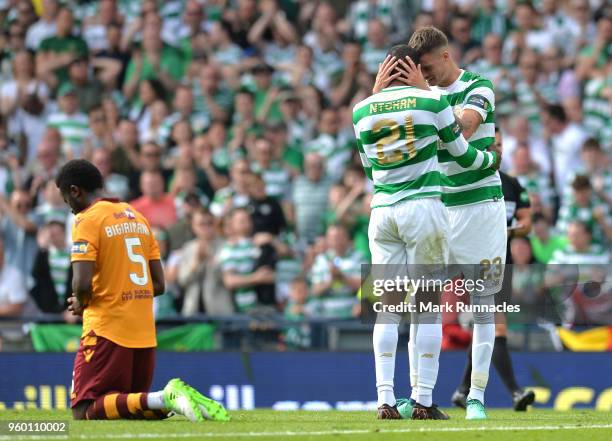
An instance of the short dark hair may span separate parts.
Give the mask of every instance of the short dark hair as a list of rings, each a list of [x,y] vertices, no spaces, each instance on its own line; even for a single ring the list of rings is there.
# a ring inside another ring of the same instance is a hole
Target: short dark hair
[[[82,159],[76,159],[68,162],[60,169],[55,179],[55,183],[62,193],[68,192],[72,185],[80,188],[88,192],[92,192],[104,188],[104,180],[99,170],[93,164],[86,160]]]
[[[425,54],[429,53],[437,49],[448,46],[448,39],[444,33],[438,28],[431,26],[426,26],[414,32],[409,40],[408,45],[418,53],[419,58]]]
[[[591,137],[584,141],[582,148],[583,151],[587,150],[591,150],[602,151],[601,145],[597,139]]]
[[[418,65],[420,60],[420,55],[415,49],[411,47],[407,44],[399,44],[394,46],[389,50],[388,55],[392,56],[398,59],[404,59],[409,56],[415,64]]]
[[[534,224],[538,222],[543,221],[547,223],[550,227],[551,224],[547,217],[542,213],[540,212],[535,212],[532,216],[532,223]]]
[[[578,220],[574,220],[570,222],[570,225],[575,224],[575,225],[579,225],[588,235],[592,237],[593,233],[592,229],[590,225],[582,221]]]
[[[557,104],[548,104],[546,107],[546,111],[549,115],[551,117],[563,123],[567,122],[567,116],[565,110],[561,105]]]
[[[574,179],[571,184],[571,186],[575,191],[588,190],[592,189],[589,177],[585,175],[577,175]]]

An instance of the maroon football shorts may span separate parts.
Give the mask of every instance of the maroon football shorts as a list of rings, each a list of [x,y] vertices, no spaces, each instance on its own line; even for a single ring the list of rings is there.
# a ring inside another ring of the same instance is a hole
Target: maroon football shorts
[[[155,361],[155,347],[147,348],[126,348],[92,332],[82,338],[75,360],[73,374],[71,397],[71,407],[75,407],[78,403],[84,400],[94,400],[110,393],[129,393],[148,392],[152,384]]]

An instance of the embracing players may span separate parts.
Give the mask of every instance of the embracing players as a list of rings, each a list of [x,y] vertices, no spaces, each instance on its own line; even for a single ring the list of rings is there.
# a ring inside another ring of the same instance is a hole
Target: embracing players
[[[444,177],[440,170],[438,155],[438,142],[450,159],[473,173],[498,168],[500,158],[495,153],[480,151],[469,145],[461,134],[451,107],[440,92],[418,89],[416,83],[406,82],[396,64],[387,64],[382,74],[390,79],[386,88],[355,105],[353,112],[353,122],[361,159],[367,175],[374,181],[374,193],[368,235],[373,264],[398,265],[435,265],[448,263],[449,228],[447,211],[441,201]],[[416,419],[444,419],[449,418],[432,404],[432,391],[437,378],[442,329],[439,314],[434,313],[432,317],[418,317],[411,326],[414,353],[418,360],[418,394],[410,415]],[[382,419],[400,419],[394,392],[395,357],[400,319],[398,314],[382,312],[378,314],[373,334],[378,400],[378,417]],[[398,45],[391,49],[388,56],[397,59],[416,58],[416,52],[407,45]]]
[[[218,403],[204,396],[179,379],[171,379],[161,392],[148,392],[153,379],[156,339],[153,311],[153,297],[165,293],[165,284],[159,249],[147,220],[127,203],[102,198],[103,179],[98,169],[86,160],[71,160],[63,166],[55,179],[64,200],[76,215],[72,235],[73,294],[69,300],[71,312],[83,316],[83,328],[80,347],[75,360],[71,398],[74,419],[164,419],[171,411],[186,416],[190,421],[217,420],[229,420],[226,410]]]
[[[461,265],[463,274],[466,278],[487,278],[486,289],[470,294],[472,304],[495,305],[494,295],[500,291],[503,279],[503,267],[506,257],[506,215],[499,173],[494,169],[472,171],[465,168],[444,151],[440,151],[439,158],[443,173],[447,178],[443,191],[442,200],[447,208],[450,226],[449,239],[449,263]],[[494,144],[495,136],[494,117],[495,104],[492,83],[478,74],[460,69],[451,57],[447,38],[443,32],[434,27],[426,27],[418,30],[413,34],[408,44],[415,52],[419,60],[417,66],[409,60],[387,58],[381,69],[398,62],[403,76],[422,89],[435,91],[444,95],[457,115],[462,133],[472,146],[481,151],[486,151]],[[472,349],[472,369],[470,390],[467,398],[466,419],[485,419],[484,396],[495,338],[495,324],[493,312],[474,313],[474,325]],[[421,361],[412,343],[409,347],[412,392],[410,406],[419,395],[420,379],[419,365]],[[390,79],[379,76],[374,92]]]

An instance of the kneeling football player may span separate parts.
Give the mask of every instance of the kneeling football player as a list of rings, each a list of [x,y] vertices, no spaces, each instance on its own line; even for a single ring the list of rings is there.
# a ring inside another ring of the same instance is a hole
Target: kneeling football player
[[[80,345],[74,364],[71,404],[74,419],[165,419],[171,412],[183,415],[192,421],[215,420],[229,421],[228,413],[221,404],[204,396],[178,378],[170,380],[162,391],[149,392],[154,372],[156,337],[153,310],[153,298],[164,293],[165,283],[159,250],[148,221],[127,203],[102,197],[103,179],[98,169],[86,160],[72,160],[65,164],[58,173],[56,183],[64,200],[76,215],[72,235],[71,263],[73,267],[72,294],[69,308],[74,314],[83,316],[83,328]]]

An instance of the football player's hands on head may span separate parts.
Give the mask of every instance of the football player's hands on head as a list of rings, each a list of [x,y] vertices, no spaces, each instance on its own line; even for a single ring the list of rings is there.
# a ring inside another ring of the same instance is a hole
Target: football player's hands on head
[[[388,54],[383,62],[379,64],[379,68],[376,76],[375,83],[373,89],[373,93],[377,93],[388,86],[392,81],[400,76],[402,72],[397,72],[391,76],[391,72],[395,69],[398,64],[398,60],[394,57]]]
[[[67,310],[71,311],[74,316],[82,316],[83,314],[83,309],[84,309],[77,297],[73,294],[67,300],[69,305]]]
[[[423,75],[420,64],[417,66],[410,57],[406,56],[404,60],[399,59],[400,70],[403,74],[399,79],[404,82],[408,84],[424,90],[429,90],[429,87]]]

